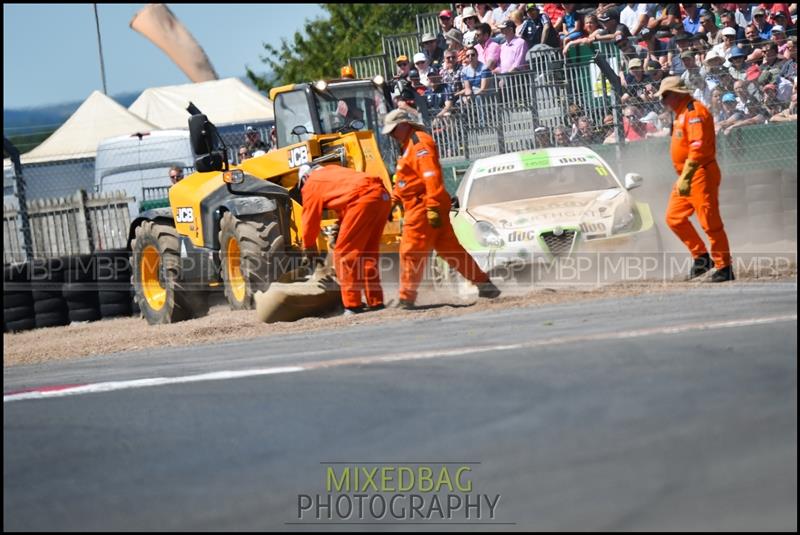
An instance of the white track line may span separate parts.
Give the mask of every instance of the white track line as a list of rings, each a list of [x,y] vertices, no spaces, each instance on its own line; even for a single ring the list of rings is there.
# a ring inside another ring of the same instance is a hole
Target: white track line
[[[732,328],[759,325],[797,320],[797,314],[762,318],[754,318],[739,320],[686,324],[674,326],[648,328],[625,331],[551,338],[516,344],[485,346],[402,353],[388,356],[369,356],[319,361],[291,366],[264,368],[234,371],[224,371],[168,378],[154,378],[107,382],[62,388],[47,387],[42,389],[4,395],[4,403],[15,401],[69,396],[155,386],[222,380],[306,371],[355,365],[369,365],[427,359],[463,356],[489,352],[500,352],[541,347],[550,347],[581,342],[627,339],[659,335],[679,334],[685,332]]]

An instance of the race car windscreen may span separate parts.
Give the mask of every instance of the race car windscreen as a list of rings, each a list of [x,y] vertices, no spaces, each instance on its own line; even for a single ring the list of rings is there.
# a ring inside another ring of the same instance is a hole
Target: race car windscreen
[[[592,164],[579,164],[544,168],[519,170],[480,177],[473,179],[467,204],[468,208],[532,198],[553,196],[615,188],[619,186],[604,166]]]

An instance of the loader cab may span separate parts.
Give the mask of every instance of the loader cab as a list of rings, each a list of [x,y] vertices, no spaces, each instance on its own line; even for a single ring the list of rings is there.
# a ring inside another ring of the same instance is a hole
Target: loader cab
[[[279,148],[309,140],[318,135],[341,134],[356,131],[373,131],[383,161],[387,169],[393,172],[397,156],[396,148],[391,138],[381,133],[384,117],[392,108],[381,80],[355,80],[341,79],[328,82],[320,81],[313,84],[298,84],[274,89],[271,95],[274,103],[277,143]]]

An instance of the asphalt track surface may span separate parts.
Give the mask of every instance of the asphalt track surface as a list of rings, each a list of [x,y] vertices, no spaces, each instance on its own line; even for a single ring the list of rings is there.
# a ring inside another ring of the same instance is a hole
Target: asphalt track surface
[[[412,320],[289,336],[13,368],[4,371],[4,530],[320,530],[400,529],[797,530],[797,284],[791,283],[703,286],[689,292],[478,313],[424,322]],[[443,525],[412,524],[408,517],[385,526],[317,522],[313,514],[298,515],[298,494],[325,494],[325,471],[334,462],[412,466],[416,463],[470,463],[473,492],[501,496],[493,517],[446,520]],[[11,400],[9,393],[32,387],[182,376],[273,367],[295,372],[133,388],[44,399]]]

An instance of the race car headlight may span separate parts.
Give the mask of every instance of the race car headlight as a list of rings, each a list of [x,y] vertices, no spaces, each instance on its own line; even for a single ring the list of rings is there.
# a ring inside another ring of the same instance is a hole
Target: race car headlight
[[[615,211],[612,229],[612,234],[624,233],[632,230],[635,223],[635,216],[631,206],[626,203],[622,203]]]
[[[491,223],[484,221],[478,221],[474,227],[477,240],[481,245],[489,247],[502,247],[504,243],[500,235]]]

